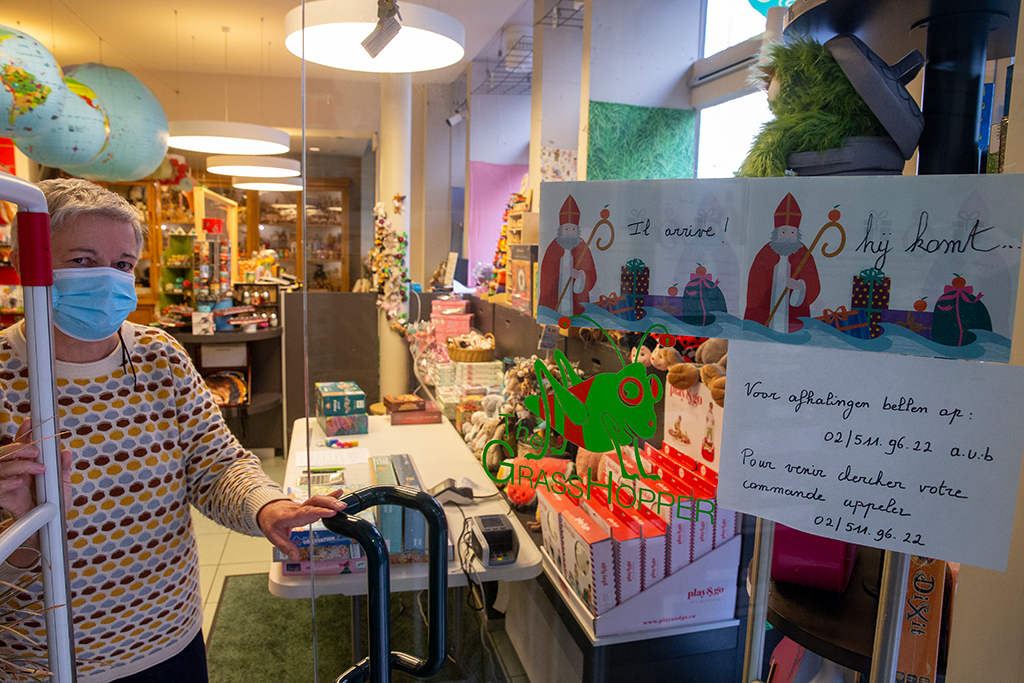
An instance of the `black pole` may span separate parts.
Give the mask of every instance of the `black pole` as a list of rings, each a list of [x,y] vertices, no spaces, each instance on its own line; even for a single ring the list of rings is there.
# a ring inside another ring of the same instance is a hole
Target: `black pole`
[[[931,17],[921,23],[927,23],[927,44],[923,104],[924,129],[920,140],[918,174],[976,174],[979,170],[980,155],[977,143],[981,116],[981,107],[991,13],[983,11],[967,11]]]
[[[426,493],[405,487],[377,486],[355,492],[340,499],[347,504],[345,512],[323,520],[326,527],[332,532],[355,539],[363,548],[367,556],[370,642],[370,656],[344,673],[335,683],[389,683],[391,667],[422,679],[436,675],[443,667],[445,655],[447,584],[447,546],[448,530],[446,517],[440,504]],[[390,585],[388,549],[377,528],[354,515],[367,508],[383,504],[396,504],[422,513],[427,523],[428,557],[428,654],[425,660],[400,652],[390,652]]]
[[[335,683],[390,683],[390,591],[389,554],[385,541],[376,527],[362,518],[343,513],[324,521],[326,526],[335,533],[352,538],[362,547],[367,558],[367,576],[369,611],[368,617],[369,631],[369,657],[351,668],[339,677]]]

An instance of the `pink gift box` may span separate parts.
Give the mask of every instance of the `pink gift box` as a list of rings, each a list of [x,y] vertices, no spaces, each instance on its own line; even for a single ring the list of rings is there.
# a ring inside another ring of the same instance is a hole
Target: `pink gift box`
[[[774,548],[772,559],[772,579],[837,592],[844,592],[851,576],[858,546],[847,542],[817,536],[799,531],[777,523],[775,527]]]

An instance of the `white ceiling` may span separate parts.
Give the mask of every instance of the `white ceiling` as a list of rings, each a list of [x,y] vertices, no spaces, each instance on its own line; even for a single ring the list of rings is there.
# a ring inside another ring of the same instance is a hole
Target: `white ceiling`
[[[191,72],[236,75],[299,77],[301,61],[284,48],[284,15],[300,3],[296,0],[36,0],[4,0],[0,5],[0,23],[30,34],[53,51],[61,67],[92,61],[120,67],[140,76],[145,71],[151,77],[167,80]],[[462,22],[466,32],[466,56],[463,63],[432,72],[414,74],[414,82],[451,83],[507,23],[531,23],[533,0],[418,0],[418,4],[445,12]],[[307,77],[328,76],[333,79],[376,80],[376,75],[343,72],[314,65],[307,66]]]

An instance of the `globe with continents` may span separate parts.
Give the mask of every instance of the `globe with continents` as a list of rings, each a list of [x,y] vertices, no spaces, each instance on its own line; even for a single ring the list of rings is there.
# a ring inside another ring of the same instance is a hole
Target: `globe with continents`
[[[58,145],[72,154],[62,163],[50,163],[73,175],[92,180],[118,181],[135,180],[149,175],[160,165],[167,151],[168,125],[166,114],[152,91],[131,74],[123,69],[90,63],[67,68],[65,77],[76,102],[70,107],[67,122],[62,115],[47,138],[55,137]],[[78,155],[75,148],[80,145],[85,146],[89,157]],[[38,160],[20,144],[28,157]]]
[[[65,76],[66,86],[70,92],[63,111],[46,134],[26,139],[15,138],[15,143],[27,157],[42,165],[57,168],[86,166],[99,159],[109,147],[110,120],[99,97],[90,87],[71,77]]]
[[[46,133],[61,113],[69,93],[63,81],[60,68],[51,53],[31,36],[11,28],[0,26],[0,104],[0,137],[30,138]]]

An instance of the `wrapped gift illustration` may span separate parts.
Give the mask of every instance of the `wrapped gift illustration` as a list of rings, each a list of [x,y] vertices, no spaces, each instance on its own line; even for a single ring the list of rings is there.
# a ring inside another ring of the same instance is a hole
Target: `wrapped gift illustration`
[[[618,317],[631,322],[641,319],[647,314],[644,311],[644,301],[645,297],[626,296],[618,295],[614,292],[609,295],[601,295],[596,303],[596,305],[604,309],[610,313]]]
[[[650,269],[639,259],[632,259],[622,266],[621,270],[620,287],[620,291],[622,295],[642,296],[649,294]]]
[[[890,309],[882,312],[880,322],[894,324],[920,335],[928,339],[932,339],[932,331],[933,313],[928,311]]]
[[[870,322],[866,312],[858,309],[848,310],[843,306],[839,306],[836,310],[824,309],[824,314],[816,319],[826,323],[837,330],[859,339],[871,339],[870,328]]]
[[[716,320],[713,311],[727,312],[727,305],[724,295],[721,291],[718,280],[713,280],[711,276],[703,266],[698,265],[694,273],[691,273],[689,281],[683,289],[683,313],[681,320],[691,325],[706,326],[711,324]]]
[[[617,295],[614,291],[609,295],[601,295],[596,303],[599,307],[603,308],[612,314],[622,317],[633,311],[633,303],[629,297]]]
[[[647,309],[658,309],[675,318],[681,318],[684,311],[684,301],[682,297],[674,296],[649,295],[643,297],[643,307]]]
[[[853,278],[851,308],[866,311],[870,322],[870,338],[876,338],[882,334],[882,329],[880,325],[882,311],[889,309],[891,281],[880,269],[870,268],[861,271],[861,273]]]
[[[944,292],[938,299],[933,310],[932,329],[932,341],[949,346],[962,346],[972,343],[978,337],[968,330],[975,329],[992,330],[991,318],[986,307],[981,301],[982,293],[974,294],[972,286],[967,286],[965,278],[958,276],[953,279],[951,284],[944,287]]]

